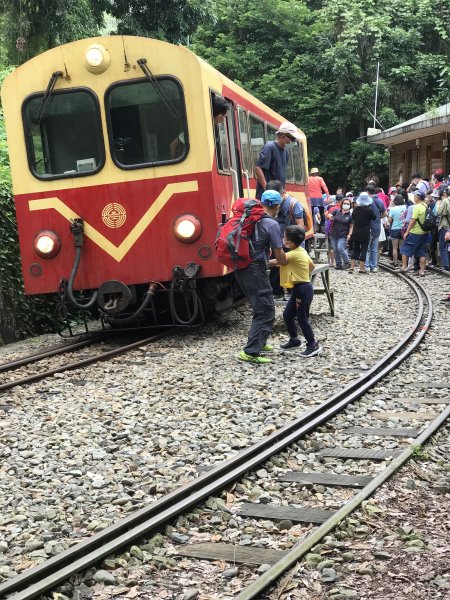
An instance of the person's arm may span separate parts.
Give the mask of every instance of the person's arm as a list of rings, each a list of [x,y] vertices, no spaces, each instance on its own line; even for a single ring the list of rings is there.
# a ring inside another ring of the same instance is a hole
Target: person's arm
[[[276,260],[277,265],[287,265],[288,263],[288,255],[284,252],[282,248],[276,248],[272,250]],[[269,266],[270,264],[271,260],[270,262],[269,260]]]
[[[403,239],[405,239],[408,235],[416,223],[417,222],[416,219],[412,218],[411,219],[410,221],[409,221],[407,229],[403,236]]]
[[[309,262],[308,265],[309,269],[309,273],[310,273],[314,270],[316,266],[312,260],[313,259],[309,258]]]
[[[262,168],[258,166],[255,166],[255,176],[258,182],[264,190],[266,189],[267,185],[267,184]]]
[[[322,177],[320,183],[321,184],[321,188],[325,194],[329,195],[329,191]]]
[[[389,225],[392,225],[393,221],[393,217],[389,216],[388,219]]]
[[[296,218],[295,220],[295,224],[305,229],[304,220],[303,218]]]

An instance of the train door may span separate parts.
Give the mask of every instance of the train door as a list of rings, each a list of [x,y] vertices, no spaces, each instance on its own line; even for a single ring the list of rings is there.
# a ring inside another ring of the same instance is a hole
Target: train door
[[[237,133],[235,115],[235,108],[233,103],[230,99],[226,98],[229,108],[224,118],[213,117],[214,123],[214,128],[216,152],[216,156],[218,172],[222,175],[228,175],[231,179],[232,194],[234,199],[242,197],[243,193],[243,189],[241,175],[241,160],[240,153],[237,141]],[[218,94],[213,91],[212,98],[221,98]]]
[[[227,101],[231,107],[226,116],[229,137],[231,165],[230,170],[232,176],[233,186],[233,193],[235,198],[239,198],[243,197],[243,189],[241,173],[242,169],[240,150],[237,142],[238,136],[238,131],[236,125],[236,117],[235,119],[236,108],[230,99],[226,98]]]

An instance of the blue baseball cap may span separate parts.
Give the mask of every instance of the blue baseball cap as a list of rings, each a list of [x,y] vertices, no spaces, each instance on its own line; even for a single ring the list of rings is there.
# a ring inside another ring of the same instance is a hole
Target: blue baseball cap
[[[281,204],[282,200],[280,193],[275,190],[267,190],[262,194],[261,199],[261,203],[270,207],[276,206]]]

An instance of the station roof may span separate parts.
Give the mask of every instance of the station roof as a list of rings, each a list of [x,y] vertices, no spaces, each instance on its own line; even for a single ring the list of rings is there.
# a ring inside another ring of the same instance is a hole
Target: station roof
[[[446,132],[450,132],[450,102],[439,107],[434,108],[421,115],[376,134],[367,137],[367,141],[373,143],[387,145],[403,143],[414,139],[426,137],[436,134]]]

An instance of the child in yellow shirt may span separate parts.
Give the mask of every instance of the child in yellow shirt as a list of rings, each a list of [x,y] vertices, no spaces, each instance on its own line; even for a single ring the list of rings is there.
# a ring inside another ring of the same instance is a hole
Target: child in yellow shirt
[[[309,318],[310,305],[313,299],[313,289],[310,279],[310,273],[314,270],[315,266],[305,249],[301,247],[305,237],[305,230],[297,225],[290,225],[285,228],[283,245],[291,250],[286,255],[287,265],[279,265],[276,260],[270,260],[270,266],[280,266],[280,281],[281,287],[292,290],[283,314],[283,316],[290,339],[280,347],[285,350],[301,347],[301,343],[297,334],[296,318],[306,342],[306,348],[300,355],[304,357],[310,357],[320,353],[321,347],[315,339]]]

